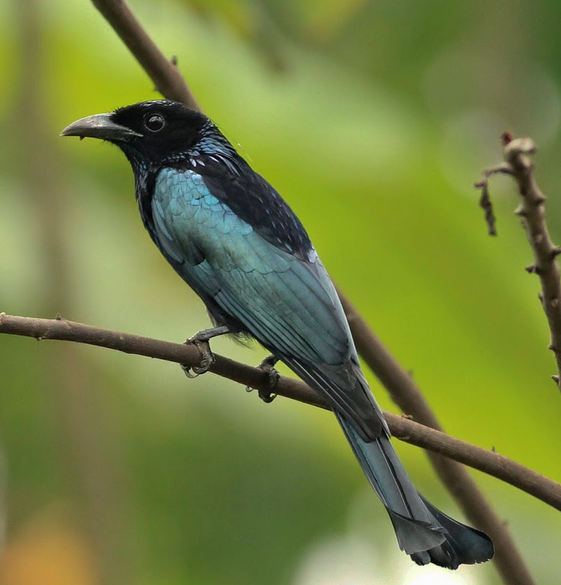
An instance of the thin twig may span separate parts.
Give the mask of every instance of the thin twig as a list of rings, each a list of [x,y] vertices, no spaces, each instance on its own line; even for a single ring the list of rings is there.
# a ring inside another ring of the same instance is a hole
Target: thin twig
[[[488,192],[488,177],[498,173],[510,174],[517,184],[522,201],[515,212],[521,219],[533,252],[534,263],[524,268],[527,272],[537,274],[540,278],[542,290],[540,297],[547,319],[551,336],[550,348],[554,353],[557,365],[558,373],[552,377],[560,390],[561,362],[561,285],[559,268],[556,258],[561,252],[561,248],[554,245],[550,238],[545,218],[544,204],[546,199],[534,180],[534,165],[531,156],[537,151],[532,139],[526,138],[514,139],[510,133],[504,133],[503,138],[505,162],[482,172],[484,179],[475,186],[481,188],[483,193]]]
[[[488,226],[488,231],[489,235],[493,236],[497,236],[496,221],[496,217],[494,213],[493,205],[489,195],[487,184],[482,189],[482,193],[480,199],[480,207],[484,210],[485,214],[485,219]]]
[[[532,495],[561,511],[561,485],[546,477],[516,462],[494,452],[483,449],[403,417],[387,412],[383,412],[395,438],[446,456],[500,479]],[[0,333],[30,337],[40,340],[56,340],[83,343],[186,365],[193,367],[200,364],[201,354],[195,345],[178,344],[95,327],[62,319],[44,319],[15,316],[0,313]],[[251,367],[222,356],[215,354],[215,361],[209,369],[212,373],[258,390],[268,390],[270,381],[268,375],[262,369]],[[302,381],[282,376],[275,389],[275,394],[328,410],[330,406]]]
[[[435,456],[430,458],[439,476],[467,516],[475,525],[489,534],[495,543],[495,562],[504,582],[509,585],[531,585],[535,583],[505,525],[500,519],[466,470],[453,462],[442,457]],[[409,376],[377,339],[368,325],[352,306],[346,297],[339,290],[339,295],[347,313],[355,342],[363,359],[380,379],[389,391],[393,400],[407,413],[415,417],[419,422],[435,428],[440,427],[435,415],[417,387],[403,382]],[[152,41],[148,44],[149,37],[140,24],[124,4],[124,0],[92,0],[142,65],[155,50],[162,55]],[[168,74],[171,82],[178,74],[177,68],[170,71],[169,63],[165,59],[158,59],[155,68],[144,67],[164,97],[175,99],[202,111],[186,84],[183,88],[173,85],[173,92],[167,91],[164,80]],[[378,342],[372,345],[372,338]],[[383,350],[381,354],[376,353],[379,349]]]
[[[504,163],[488,170],[482,172],[483,180],[473,185],[477,188],[481,189],[480,206],[485,210],[485,218],[488,228],[489,235],[493,236],[497,236],[496,225],[496,219],[492,203],[489,192],[488,181],[489,177],[496,174],[512,174],[510,166]]]

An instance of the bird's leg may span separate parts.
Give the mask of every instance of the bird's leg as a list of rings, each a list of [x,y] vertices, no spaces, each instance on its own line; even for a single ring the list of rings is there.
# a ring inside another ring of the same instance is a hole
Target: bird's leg
[[[190,338],[185,341],[185,344],[195,344],[201,355],[201,360],[198,366],[181,365],[186,376],[190,378],[194,378],[201,374],[206,373],[214,362],[215,359],[209,345],[209,340],[215,337],[230,333],[230,329],[224,325],[200,331]]]
[[[268,388],[265,390],[258,389],[258,396],[266,403],[271,403],[276,398],[276,394],[274,392],[280,378],[280,374],[274,367],[279,360],[276,356],[270,355],[265,358],[262,361],[257,367],[268,374]],[[248,386],[247,386],[246,391],[250,392],[254,389]]]

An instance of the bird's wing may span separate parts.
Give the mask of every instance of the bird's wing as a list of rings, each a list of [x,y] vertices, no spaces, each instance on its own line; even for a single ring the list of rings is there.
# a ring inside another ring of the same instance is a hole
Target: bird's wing
[[[180,274],[203,298],[210,297],[225,313],[234,317],[263,345],[278,356],[364,429],[366,418],[370,434],[380,432],[381,428],[377,409],[358,366],[347,322],[331,280],[312,247],[307,260],[299,259],[267,241],[228,207],[210,193],[199,174],[162,171],[157,180],[152,206],[156,242]]]
[[[267,347],[302,359],[336,365],[346,362],[351,354],[351,344],[345,318],[336,299],[336,294],[330,280],[315,253],[310,253],[309,261],[302,261],[264,240],[249,224],[242,220],[208,191],[199,174],[168,173],[157,182],[152,205],[155,230],[159,245],[180,267],[181,274],[188,282],[212,297],[224,311],[235,317],[259,340]]]

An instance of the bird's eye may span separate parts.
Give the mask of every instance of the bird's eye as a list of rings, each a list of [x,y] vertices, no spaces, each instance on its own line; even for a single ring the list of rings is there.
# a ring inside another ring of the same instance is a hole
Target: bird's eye
[[[147,114],[144,119],[144,124],[147,129],[153,132],[157,132],[163,129],[165,125],[165,121],[164,117],[160,114]]]

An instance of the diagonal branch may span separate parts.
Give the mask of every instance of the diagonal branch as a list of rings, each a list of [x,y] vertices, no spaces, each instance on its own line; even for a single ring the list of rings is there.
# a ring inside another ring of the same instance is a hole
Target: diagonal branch
[[[504,582],[511,585],[532,585],[534,581],[505,525],[495,512],[466,470],[461,465],[436,455],[431,457],[431,461],[441,479],[471,522],[491,536],[495,545],[495,562]],[[358,350],[364,360],[388,389],[393,400],[407,413],[411,415],[419,422],[435,428],[440,428],[437,418],[418,388],[411,378],[376,337],[368,325],[339,290],[340,297],[346,312]],[[172,67],[122,0],[92,0],[93,4],[98,8],[152,79],[164,97],[182,102],[202,111],[185,82],[183,86],[175,81],[179,74],[176,68]]]
[[[559,268],[556,258],[561,252],[561,248],[554,245],[550,238],[545,218],[544,204],[546,199],[536,183],[533,171],[534,167],[531,155],[535,153],[536,148],[532,140],[528,138],[514,139],[510,133],[504,132],[503,137],[505,162],[483,172],[483,180],[474,186],[482,190],[483,196],[488,195],[488,180],[490,176],[500,173],[511,175],[517,184],[521,199],[519,207],[515,210],[515,214],[521,217],[534,257],[534,263],[526,268],[527,272],[537,274],[540,278],[542,290],[540,297],[547,319],[551,336],[550,349],[554,352],[558,371],[557,375],[552,376],[559,389],[561,388],[561,285]]]
[[[196,110],[203,111],[173,61],[166,58],[152,39],[143,28],[135,16],[123,0],[92,0],[93,5],[97,8],[119,36],[155,84],[157,90],[169,99],[182,102]]]
[[[385,411],[384,415],[394,436],[406,442],[449,457],[508,483],[530,494],[561,511],[561,485],[550,479],[496,452],[483,449],[403,417]],[[123,352],[177,363],[193,367],[200,364],[201,354],[195,345],[178,344],[95,327],[58,318],[53,320],[15,316],[0,313],[0,333],[30,337],[40,340],[58,340],[89,344]],[[258,390],[268,390],[269,377],[262,369],[251,367],[222,356],[215,354],[215,363],[209,368],[212,373]],[[302,381],[282,376],[275,389],[276,394],[324,409],[330,409],[327,403]]]

